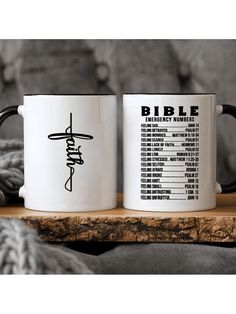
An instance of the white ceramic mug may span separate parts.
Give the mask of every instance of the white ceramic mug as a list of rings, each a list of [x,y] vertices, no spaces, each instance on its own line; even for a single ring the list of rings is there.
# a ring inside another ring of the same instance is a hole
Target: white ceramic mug
[[[25,95],[24,100],[24,105],[9,107],[3,110],[0,115],[0,124],[9,116],[18,113],[24,117],[24,186],[19,190],[19,195],[24,198],[25,208],[43,211],[65,211],[63,212],[102,210],[116,207],[116,145],[117,123],[116,119],[117,105],[116,96],[112,95]]]
[[[216,207],[216,193],[236,191],[236,181],[228,185],[221,185],[216,182],[216,119],[218,114],[229,114],[236,118],[236,108],[230,105],[217,105],[216,94],[128,94],[123,96],[124,140],[124,207],[129,209],[153,211],[194,211],[210,209]]]

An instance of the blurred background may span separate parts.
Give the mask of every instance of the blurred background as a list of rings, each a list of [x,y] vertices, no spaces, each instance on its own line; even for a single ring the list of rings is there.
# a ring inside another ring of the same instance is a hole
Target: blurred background
[[[213,92],[217,93],[219,103],[225,103],[236,104],[236,40],[0,40],[0,109],[8,106],[22,104],[24,93],[60,94],[67,93],[114,93],[118,95],[118,190],[122,192],[122,169],[123,165],[122,156],[122,93],[135,92],[139,93],[146,92],[154,93],[167,92],[183,93],[194,92]],[[236,121],[228,116],[221,116],[218,120],[217,176],[220,183],[231,182],[236,176]],[[23,138],[23,122],[21,118],[13,116],[4,124],[0,131],[1,138]]]

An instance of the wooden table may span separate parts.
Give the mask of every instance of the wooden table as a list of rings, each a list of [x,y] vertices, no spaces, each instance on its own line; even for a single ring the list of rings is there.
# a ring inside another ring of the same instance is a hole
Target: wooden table
[[[147,212],[127,210],[122,207],[122,194],[118,194],[118,206],[116,209],[103,211],[78,213],[54,213],[34,211],[27,210],[21,206],[14,206],[0,207],[0,217],[21,219],[30,226],[36,229],[44,240],[51,241],[102,241],[125,242],[236,242],[236,193],[222,195],[217,195],[217,208],[212,210],[196,212],[180,213],[171,213]]]

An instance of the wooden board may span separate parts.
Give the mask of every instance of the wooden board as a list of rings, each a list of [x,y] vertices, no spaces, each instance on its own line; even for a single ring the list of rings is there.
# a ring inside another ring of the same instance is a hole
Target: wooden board
[[[236,242],[236,193],[222,195],[217,195],[217,208],[206,211],[182,213],[171,213],[147,212],[127,210],[122,207],[122,194],[118,195],[118,208],[111,210],[82,213],[54,213],[34,211],[27,210],[21,206],[9,206],[0,208],[0,217],[20,219],[24,221],[30,226],[36,229],[44,240],[51,241],[108,241],[131,242]]]

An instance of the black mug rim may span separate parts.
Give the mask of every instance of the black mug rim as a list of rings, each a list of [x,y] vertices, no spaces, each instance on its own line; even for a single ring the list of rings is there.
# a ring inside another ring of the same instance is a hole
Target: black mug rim
[[[47,94],[31,93],[27,93],[23,95],[26,96],[118,96],[114,93],[105,93],[99,94],[79,93],[75,94],[71,93],[66,93],[62,94],[60,93],[56,94],[51,94],[45,93]],[[175,96],[182,95],[216,95],[216,93],[143,93],[139,92],[141,93],[123,93],[123,95],[177,95]]]
[[[188,96],[189,94],[189,96],[194,95],[192,96],[197,95],[216,95],[216,93],[125,93],[122,95],[164,95],[162,96],[169,95],[177,96],[180,95],[184,95]]]
[[[26,93],[28,94],[24,94],[24,96],[116,96],[116,94],[109,93],[107,94],[103,93],[105,94],[88,94],[84,93],[76,94],[71,94],[67,93],[61,94],[60,93],[56,94],[57,93],[53,94],[36,94]]]

